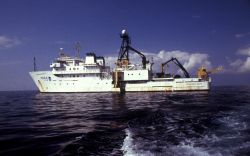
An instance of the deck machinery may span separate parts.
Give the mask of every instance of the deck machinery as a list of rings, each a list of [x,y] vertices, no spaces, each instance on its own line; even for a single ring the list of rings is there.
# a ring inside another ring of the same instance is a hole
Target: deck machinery
[[[131,40],[126,30],[122,30],[120,37],[122,40],[122,41],[119,53],[118,58],[116,62],[116,68],[114,72],[113,73],[113,79],[114,87],[122,87],[124,83],[129,82],[127,81],[133,82],[137,81],[137,82],[141,81],[145,81],[150,80],[149,73],[150,71],[148,67],[150,67],[152,66],[146,58],[146,56],[141,52],[137,50],[131,46]],[[133,52],[137,54],[141,57],[142,61],[142,66],[140,67],[136,67],[135,65],[130,63],[129,56],[130,52]],[[135,76],[135,75],[139,74],[141,76]],[[130,76],[129,77],[129,72],[132,75]],[[134,78],[130,77],[133,75],[134,75]],[[143,74],[144,76],[143,78],[142,76]]]
[[[184,67],[178,60],[179,59],[175,58],[172,57],[171,59],[161,64],[161,73],[158,73],[158,77],[164,77],[166,76],[164,70],[164,66],[168,65],[168,63],[172,62],[180,68],[183,72],[186,78],[190,78],[190,76],[186,69]],[[173,77],[177,78],[180,78],[180,75],[176,75]],[[168,77],[170,76],[169,74]]]
[[[170,91],[193,90],[209,90],[210,84],[209,86],[210,81],[209,79],[191,78],[190,75],[184,67],[178,60],[177,58],[173,58],[161,64],[161,73],[157,73],[155,78],[153,73],[152,68],[153,63],[151,63],[147,60],[145,55],[131,46],[131,41],[130,37],[124,29],[120,35],[122,41],[117,61],[116,62],[116,67],[112,74],[112,83],[114,86],[114,88],[120,88],[120,92],[127,91]],[[171,76],[167,76],[164,72],[164,66],[170,64],[168,63],[172,62],[180,68],[184,74],[185,77],[182,78],[180,75]],[[131,52],[138,54],[141,58],[141,64],[142,65],[138,66],[130,62],[129,56]]]

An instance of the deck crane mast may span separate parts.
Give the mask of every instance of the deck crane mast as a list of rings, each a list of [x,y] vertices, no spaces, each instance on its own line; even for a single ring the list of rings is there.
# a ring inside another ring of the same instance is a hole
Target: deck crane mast
[[[117,65],[121,67],[123,65],[128,65],[129,63],[129,51],[132,51],[138,54],[142,59],[143,70],[144,69],[146,69],[146,65],[148,62],[146,59],[145,55],[141,53],[141,52],[137,50],[132,47],[131,47],[130,43],[131,45],[131,40],[127,32],[125,31],[127,30],[122,30],[122,34],[121,32],[120,36],[122,39],[122,43],[120,49],[119,55],[117,61]]]
[[[190,78],[190,75],[189,74],[183,66],[177,59],[178,58],[174,58],[172,57],[171,59],[161,64],[161,74],[163,77],[165,73],[164,72],[164,66],[168,64],[170,62],[174,62],[183,72],[186,78]]]

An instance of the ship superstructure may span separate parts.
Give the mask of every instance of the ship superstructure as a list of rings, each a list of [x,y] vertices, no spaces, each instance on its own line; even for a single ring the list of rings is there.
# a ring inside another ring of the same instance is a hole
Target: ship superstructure
[[[54,60],[49,66],[53,69],[50,71],[36,71],[30,72],[30,74],[38,88],[39,88],[40,92],[109,92],[111,88],[112,78],[110,74],[110,67],[106,66],[105,63],[104,57],[98,57],[93,53],[87,53],[85,60],[81,58],[77,57],[71,57],[67,56],[63,53],[61,53],[60,57]]]
[[[171,76],[166,76],[163,72],[163,68],[161,75],[157,74],[156,77],[152,70],[153,63],[148,61],[143,53],[137,50],[131,46],[131,40],[127,32],[123,30],[120,36],[122,38],[122,42],[118,58],[116,64],[116,68],[114,69],[113,76],[114,87],[119,87],[121,92],[134,91],[134,92],[141,91],[184,91],[205,90],[209,90],[210,86],[210,79],[208,76],[206,79],[198,78],[190,78],[189,74],[186,70],[176,58],[173,58],[166,62],[162,64],[162,67],[168,63],[172,61],[183,71],[186,77],[182,79],[179,75]],[[130,52],[137,53],[141,58],[142,62],[139,66],[134,64],[130,62],[129,57]]]
[[[120,36],[122,38],[122,42],[115,69],[111,70],[109,66],[106,66],[104,57],[97,56],[93,53],[87,53],[85,59],[78,57],[70,57],[64,54],[63,49],[62,49],[59,57],[52,62],[49,66],[53,69],[50,71],[37,71],[29,72],[40,92],[136,92],[143,91],[147,92],[156,91],[190,91],[209,90],[211,81],[210,77],[202,77],[190,78],[188,73],[178,60],[174,58],[162,64],[162,70],[164,65],[172,61],[183,70],[186,77],[182,78],[179,76],[167,76],[164,72],[156,74],[153,73],[152,68],[153,63],[148,61],[145,55],[131,46],[131,40],[127,32],[123,30]],[[141,64],[134,64],[130,62],[129,55],[132,51],[141,57]]]

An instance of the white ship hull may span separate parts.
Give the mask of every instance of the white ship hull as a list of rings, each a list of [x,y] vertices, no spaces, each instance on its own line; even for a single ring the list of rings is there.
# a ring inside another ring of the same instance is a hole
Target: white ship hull
[[[156,91],[161,92],[184,91],[193,91],[210,90],[210,82],[206,80],[202,80],[199,78],[156,78],[151,80],[145,81],[123,82],[123,89],[119,87],[115,88],[112,82],[112,78],[108,78],[102,79],[99,77],[73,77],[75,78],[70,77],[64,78],[55,76],[51,71],[37,71],[35,72],[29,72],[32,78],[38,88],[40,92],[61,92],[65,93],[76,92],[119,92],[122,90],[128,92],[152,92]]]
[[[98,77],[93,77],[65,78],[61,78],[56,76],[49,71],[41,71],[37,72],[30,72],[30,74],[33,80],[38,88],[40,92],[111,92],[112,90],[112,79],[101,79]]]
[[[154,73],[152,68],[153,64],[153,57],[151,62],[147,60],[145,55],[131,46],[131,39],[125,29],[120,35],[122,42],[117,60],[115,63],[115,67],[111,70],[110,66],[106,66],[104,56],[96,56],[94,52],[86,53],[85,60],[79,56],[79,44],[75,45],[78,52],[78,57],[71,57],[65,54],[62,47],[60,50],[60,55],[50,65],[51,71],[36,71],[35,57],[34,60],[34,72],[29,72],[40,92],[61,92],[65,93],[74,92],[162,92],[185,91],[205,91],[210,90],[210,84],[211,80],[209,74],[211,74],[213,70],[207,70],[203,67],[198,69],[196,78],[190,78],[190,75],[182,64],[177,60],[179,59],[173,57],[165,62],[161,63],[161,73]],[[175,74],[171,73],[165,73],[164,66],[168,65],[168,63],[172,63],[180,68],[180,72],[184,75],[180,75],[179,71],[175,72]],[[141,64],[137,64],[130,62],[129,55],[130,51],[138,54],[142,62]]]

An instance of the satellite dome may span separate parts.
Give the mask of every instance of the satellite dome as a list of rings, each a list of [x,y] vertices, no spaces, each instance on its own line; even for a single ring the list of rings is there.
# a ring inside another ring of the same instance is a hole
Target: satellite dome
[[[123,29],[122,32],[123,35],[127,33],[125,29]]]

